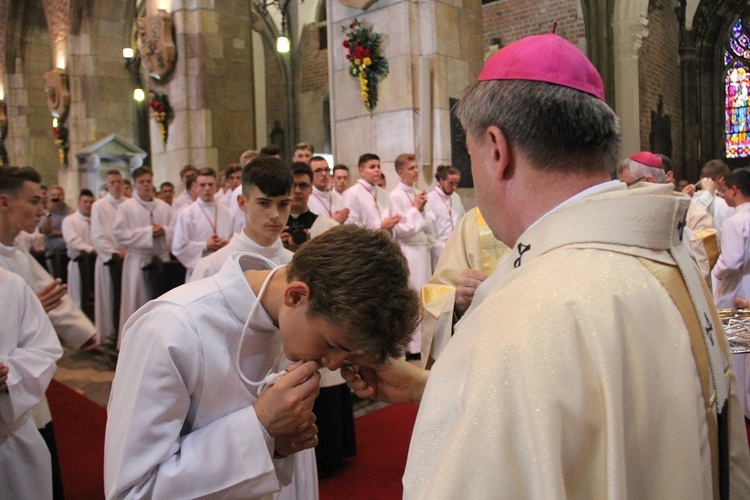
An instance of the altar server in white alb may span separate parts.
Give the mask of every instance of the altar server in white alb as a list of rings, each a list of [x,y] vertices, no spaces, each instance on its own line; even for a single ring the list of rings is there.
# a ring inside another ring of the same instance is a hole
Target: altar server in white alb
[[[97,256],[95,266],[95,321],[99,342],[103,344],[113,342],[116,337],[118,326],[114,321],[113,309],[114,295],[113,285],[110,268],[107,264],[111,261],[114,255],[118,255],[121,260],[125,258],[125,250],[118,242],[114,234],[114,224],[118,208],[125,199],[123,195],[124,184],[122,175],[119,170],[114,169],[107,172],[105,178],[105,186],[108,194],[93,204],[91,212],[91,230],[92,244],[96,250]]]
[[[222,204],[229,209],[230,208],[230,204],[234,190],[241,186],[242,180],[242,173],[243,167],[238,163],[233,163],[228,166],[224,173],[227,182],[226,189],[221,195],[220,198],[218,194],[215,196],[216,202]]]
[[[346,223],[374,229],[381,229],[390,233],[393,228],[401,220],[401,215],[396,213],[392,210],[388,193],[377,186],[381,172],[380,158],[376,155],[371,153],[367,153],[360,156],[358,163],[360,179],[344,193],[344,204],[350,211]]]
[[[318,495],[317,475],[313,459],[293,473],[297,461],[317,444],[317,430],[312,408],[320,384],[319,365],[335,370],[356,353],[377,362],[400,354],[417,319],[418,299],[408,284],[408,268],[397,246],[383,233],[339,225],[299,249],[289,266],[278,267],[260,256],[234,253],[215,276],[176,288],[142,308],[128,322],[108,408],[104,470],[106,497],[192,498],[201,497],[316,499]]]
[[[0,268],[0,294],[4,298],[0,303],[0,315],[3,319],[3,333],[0,337],[0,464],[0,482],[3,498],[36,499],[52,498],[53,491],[50,453],[29,412],[34,407],[40,403],[56,369],[56,360],[62,356],[62,349],[51,324],[37,297],[19,276]]]
[[[171,206],[176,214],[180,212],[185,207],[192,203],[195,198],[191,193],[188,184],[188,179],[195,176],[198,170],[195,166],[188,164],[180,169],[180,174],[183,190],[179,195],[175,197]]]
[[[420,403],[404,475],[404,498],[750,498],[750,453],[728,344],[709,294],[679,237],[690,199],[673,191],[673,186],[643,183],[631,189],[609,177],[617,164],[620,139],[617,117],[604,101],[604,86],[597,71],[576,46],[554,34],[526,37],[495,52],[459,104],[456,112],[466,133],[479,206],[495,236],[511,248],[511,253],[477,289],[472,304],[429,373],[400,360],[375,368],[360,367],[361,380],[350,369],[342,370],[360,395]]]
[[[90,215],[95,198],[91,190],[85,189],[80,191],[77,210],[62,221],[62,234],[67,247],[67,254],[69,258],[68,269],[68,293],[75,304],[80,308],[81,302],[81,286],[79,264],[75,259],[83,252],[94,253],[95,249],[92,244]]]
[[[398,243],[409,264],[410,270],[410,280],[413,288],[419,293],[423,285],[429,280],[432,273],[431,255],[430,250],[435,237],[435,218],[427,203],[427,193],[423,190],[417,190],[415,186],[419,178],[420,170],[414,154],[401,154],[394,161],[396,171],[400,178],[400,182],[389,194],[390,201],[394,212],[401,215],[399,223],[394,226],[392,230],[394,241]],[[412,340],[407,349],[408,353],[415,354],[421,352],[421,335],[419,327],[415,332]]]
[[[243,231],[245,220],[245,214],[239,205],[239,198],[243,193],[243,187],[241,183],[231,193],[229,203],[229,208],[233,215],[234,225],[233,231],[236,233]],[[255,150],[245,150],[240,157],[239,162],[242,167],[244,177],[244,169],[251,161],[259,156],[259,152]]]
[[[437,267],[437,263],[449,237],[454,231],[465,212],[460,196],[456,191],[460,181],[460,169],[449,165],[439,165],[434,176],[438,184],[428,195],[428,206],[434,215],[435,221],[434,225],[436,234],[431,249],[433,270]]]
[[[730,169],[723,160],[714,159],[705,163],[701,170],[700,191],[696,192],[691,201],[703,208],[712,216],[720,238],[721,236],[721,230],[723,226],[723,222],[734,214],[734,209],[720,196],[720,192],[724,189],[724,177],[730,173]]]
[[[309,165],[313,172],[312,192],[309,198],[308,203],[309,210],[316,215],[332,219],[341,224],[345,222],[349,215],[349,209],[345,207],[342,195],[331,189],[331,178],[329,166],[325,158],[318,156],[313,156],[310,160]]]
[[[120,205],[114,221],[114,231],[116,242],[127,250],[123,265],[120,317],[120,330],[131,314],[153,297],[151,297],[143,268],[156,256],[163,261],[168,261],[173,233],[174,220],[171,207],[161,200],[153,196],[152,172],[148,169],[141,166],[132,173],[135,189],[135,195]],[[117,342],[121,342],[121,334]]]
[[[172,244],[172,252],[175,256],[187,269],[186,281],[189,281],[190,274],[200,259],[226,246],[232,236],[233,222],[230,210],[222,204],[215,201],[214,197],[217,186],[216,172],[210,168],[203,168],[198,171],[195,183],[198,187],[198,199],[181,211],[177,217]]]
[[[293,253],[284,247],[280,237],[290,213],[293,178],[291,169],[279,158],[264,156],[253,160],[243,168],[243,193],[239,198],[240,206],[245,217],[245,222],[241,231],[234,234],[228,245],[210,255],[200,259],[191,276],[191,282],[216,274],[231,254],[238,252],[250,252],[263,257],[279,265],[286,264],[291,260]]]

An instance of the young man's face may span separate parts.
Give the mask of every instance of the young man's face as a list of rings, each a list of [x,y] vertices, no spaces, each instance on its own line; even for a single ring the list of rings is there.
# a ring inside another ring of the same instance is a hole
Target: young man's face
[[[151,200],[153,191],[152,176],[151,174],[143,174],[134,180],[134,186],[137,194],[139,198],[145,201]]]
[[[245,213],[245,233],[253,240],[263,246],[268,246],[274,243],[285,226],[290,212],[291,200],[291,194],[272,197],[265,194],[256,186],[250,186],[248,199],[239,196],[240,207]]]
[[[335,188],[337,192],[342,193],[348,188],[349,184],[349,172],[343,169],[338,169],[334,172],[333,179]]]
[[[325,160],[316,160],[311,162],[311,168],[313,172],[313,184],[318,190],[327,191],[329,186],[330,178],[329,166]]]
[[[312,156],[312,152],[308,149],[296,149],[293,154],[292,162],[301,162],[309,164]]]
[[[368,161],[359,168],[359,172],[362,179],[372,185],[377,185],[380,178],[380,160],[373,159]]]
[[[330,370],[335,370],[341,367],[354,352],[354,347],[350,345],[343,330],[324,318],[313,316],[307,314],[307,303],[302,301],[290,306],[286,301],[279,315],[279,328],[284,354],[290,361],[307,360],[317,361]]]
[[[237,188],[241,184],[242,178],[242,171],[240,170],[229,175],[227,179],[229,189],[233,190]]]
[[[406,185],[411,187],[418,180],[419,174],[419,169],[416,161],[412,160],[408,160],[402,169],[397,172],[402,182]]]
[[[2,206],[6,221],[11,225],[14,233],[16,234],[23,230],[29,233],[34,232],[41,218],[45,213],[45,209],[41,195],[39,184],[29,181],[24,181],[21,188],[15,195],[5,194],[0,194],[0,206]]]
[[[110,174],[105,177],[105,185],[108,192],[114,197],[118,199],[123,196],[124,186],[124,181],[121,175]]]
[[[456,190],[460,181],[460,175],[456,174],[448,174],[445,179],[439,179],[438,182],[441,189],[445,194],[450,195]]]
[[[95,198],[91,196],[84,195],[79,198],[78,205],[78,209],[81,214],[87,217],[91,216],[91,209],[93,202],[94,204]]]
[[[198,194],[202,201],[208,203],[212,202],[214,198],[217,188],[216,178],[212,176],[207,176],[202,175],[197,177],[197,178],[193,186],[197,186]]]
[[[159,195],[160,198],[171,206],[173,202],[174,198],[174,187],[169,185],[162,185]]]
[[[294,175],[294,181],[292,193],[291,208],[291,213],[295,214],[295,215],[303,213],[308,209],[308,199],[312,192],[312,186],[310,178],[307,174],[302,173]]]
[[[133,197],[132,196],[133,189],[131,184],[125,183],[124,182],[123,191],[123,195],[127,198]]]

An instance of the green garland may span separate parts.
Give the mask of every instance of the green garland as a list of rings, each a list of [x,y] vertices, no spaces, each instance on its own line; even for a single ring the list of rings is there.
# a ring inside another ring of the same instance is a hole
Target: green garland
[[[347,51],[346,57],[349,62],[349,74],[359,79],[361,95],[370,116],[378,101],[378,93],[377,84],[389,73],[388,61],[381,54],[382,35],[378,33],[373,33],[371,29],[356,18],[348,29],[342,26],[342,31],[346,37],[343,44]]]

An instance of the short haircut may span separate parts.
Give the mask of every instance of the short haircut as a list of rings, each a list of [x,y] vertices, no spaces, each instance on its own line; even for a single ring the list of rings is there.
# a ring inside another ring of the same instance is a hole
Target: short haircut
[[[185,185],[185,189],[188,190],[192,189],[192,188],[195,183],[197,179],[197,175],[190,175],[186,178]]]
[[[124,178],[123,181],[125,185],[133,187],[132,186],[130,179]]]
[[[294,151],[301,150],[309,150],[311,154],[314,154],[314,148],[312,144],[305,142],[300,142],[294,145]]]
[[[145,167],[139,167],[132,172],[132,178],[135,182],[139,177],[146,175],[150,175],[153,176],[153,174],[151,170]]]
[[[315,156],[311,157],[310,162],[315,161],[325,161],[327,164],[327,160],[324,157],[315,155],[317,156]]]
[[[239,159],[240,166],[243,167],[253,159],[257,157],[260,153],[258,151],[254,150],[245,150],[241,155]]]
[[[304,174],[309,176],[311,183],[313,178],[313,172],[310,166],[303,162],[293,162],[291,165],[291,169],[294,177],[299,174]]]
[[[371,153],[365,153],[360,156],[358,162],[358,167],[363,167],[367,162],[372,160],[376,160],[380,161],[380,157],[375,154]]]
[[[652,178],[654,183],[662,184],[666,182],[666,177],[664,169],[655,167],[651,167],[642,163],[636,161],[628,158],[620,162],[617,167],[618,178],[625,169],[629,170],[630,174],[636,178],[643,178],[649,176]]]
[[[86,188],[82,189],[81,188],[79,195],[79,201],[82,197],[86,196],[94,198],[95,197],[92,191]]]
[[[416,154],[405,153],[397,156],[394,162],[395,168],[397,172],[401,171],[403,169],[407,162],[416,161]]]
[[[717,159],[713,159],[704,164],[701,170],[701,178],[708,177],[715,181],[722,177],[727,176],[730,172],[729,167],[721,160]]]
[[[250,186],[255,186],[264,194],[271,197],[287,195],[291,193],[293,185],[293,178],[292,171],[281,159],[271,156],[259,156],[246,165],[243,170],[242,183],[242,189],[243,195],[247,198],[249,195]]]
[[[116,169],[111,169],[106,172],[105,177],[111,175],[116,175],[118,176],[123,177],[122,173],[120,170]]]
[[[260,155],[272,156],[281,155],[281,150],[278,146],[274,145],[268,145],[263,147],[260,151]]]
[[[335,164],[332,170],[334,174],[338,170],[344,170],[348,173],[349,172],[349,168],[346,165],[342,164]]]
[[[180,177],[184,176],[187,172],[192,171],[197,172],[198,168],[193,165],[190,164],[184,165],[180,171]]]
[[[237,163],[233,163],[228,166],[225,170],[225,175],[227,178],[231,175],[237,172],[241,172],[243,168],[241,164]]]
[[[160,190],[163,190],[165,186],[166,187],[170,187],[174,189],[174,184],[168,181],[166,181],[160,184]]]
[[[217,174],[215,170],[209,167],[205,167],[198,170],[196,176],[210,176],[214,178],[215,179],[217,178]]]
[[[461,175],[461,171],[457,168],[453,166],[449,165],[438,165],[435,175],[435,179],[439,181],[440,180],[444,180],[450,175]]]
[[[346,338],[355,348],[364,350],[366,357],[376,363],[383,363],[387,358],[401,356],[419,320],[419,297],[410,285],[408,264],[398,245],[385,232],[366,229],[353,225],[341,225],[328,230],[297,251],[287,269],[287,281],[300,280],[310,287],[308,315],[326,320],[344,331]]]
[[[0,193],[13,196],[17,195],[26,181],[41,184],[42,178],[39,172],[32,167],[0,166]]]
[[[665,173],[674,171],[673,170],[673,165],[669,157],[663,154],[656,154],[659,158],[663,167],[663,169]]]
[[[742,194],[746,197],[750,197],[750,172],[745,168],[740,168],[730,172],[724,176],[724,182],[727,187],[737,187]]]
[[[497,126],[503,133],[507,141],[526,156],[534,169],[549,172],[613,172],[618,163],[620,136],[617,116],[605,102],[589,94],[569,88],[543,82],[520,80],[493,80],[474,82],[457,106],[457,115],[468,135],[477,142],[483,141],[483,133],[491,126]]]

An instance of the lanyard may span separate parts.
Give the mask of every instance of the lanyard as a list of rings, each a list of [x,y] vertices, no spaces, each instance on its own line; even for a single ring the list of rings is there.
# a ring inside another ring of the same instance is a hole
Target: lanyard
[[[446,201],[440,193],[437,193],[438,197],[443,203],[446,207],[447,208],[452,229],[455,229],[454,224],[454,222],[452,218],[453,213],[452,208],[452,202],[450,203],[446,202]],[[435,189],[439,189],[441,188],[437,188]]]
[[[376,210],[378,211],[379,216],[381,216],[381,210],[380,210],[376,195],[369,191],[365,186],[360,183],[357,184],[363,189],[373,198]]]
[[[211,227],[212,227],[213,232],[214,237],[217,235],[218,213],[218,205],[215,204],[215,208],[214,221],[212,222],[209,216],[204,209],[201,203],[197,202],[198,206]]]
[[[332,199],[329,200],[327,209],[325,206],[325,201],[318,196],[315,192],[313,192],[313,196],[320,201],[320,202],[326,209],[329,215],[329,217],[332,217]]]
[[[151,223],[153,224],[153,219],[154,209],[149,208],[144,202],[142,202],[140,198],[136,195],[135,198],[139,205],[147,211],[149,212],[150,218]]]
[[[415,206],[414,201],[414,200],[410,195],[409,191],[406,189],[402,187],[401,188],[402,190],[406,195],[410,202],[413,208]]]

